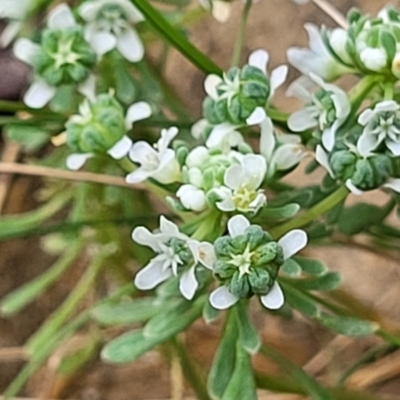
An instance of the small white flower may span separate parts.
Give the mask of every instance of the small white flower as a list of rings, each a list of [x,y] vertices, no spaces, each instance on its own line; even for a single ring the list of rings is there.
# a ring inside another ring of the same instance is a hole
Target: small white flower
[[[373,109],[367,109],[363,111],[359,117],[358,121],[360,125],[364,126],[363,132],[357,143],[357,148],[361,155],[365,155],[376,149],[383,141],[394,156],[400,156],[400,107],[394,100],[378,102]]]
[[[322,89],[314,93],[310,92],[308,88],[309,84],[306,77],[296,81],[290,86],[287,93],[290,95],[294,95],[309,103],[301,110],[295,112],[289,117],[288,124],[289,128],[293,131],[300,132],[312,128],[318,128],[322,133],[322,142],[325,148],[329,151],[334,147],[336,132],[349,115],[351,109],[349,99],[344,91],[334,85],[325,83],[320,77],[310,73],[309,75],[312,81]]]
[[[325,46],[319,29],[314,24],[306,23],[305,28],[309,37],[309,41],[310,49],[292,47],[288,49],[287,54],[290,63],[297,69],[305,75],[307,75],[311,72],[326,80],[330,81],[344,74],[352,72],[352,70],[337,61]]]
[[[115,48],[128,60],[132,62],[140,61],[143,57],[144,53],[144,48],[140,39],[132,25],[143,20],[143,16],[129,0],[96,0],[83,3],[79,8],[79,14],[87,23],[85,30],[85,36],[87,40],[96,50],[98,54],[104,54]]]
[[[215,261],[215,256],[212,244],[207,242],[199,242],[188,237],[179,231],[178,227],[162,215],[160,218],[160,232],[153,233],[144,227],[139,227],[135,228],[132,234],[132,239],[138,243],[149,247],[158,254],[143,268],[135,275],[135,285],[142,290],[149,290],[154,288],[158,285],[172,276],[178,276],[178,269],[186,263],[191,261],[192,265],[187,270],[183,272],[180,278],[179,288],[183,296],[188,300],[192,299],[198,286],[198,282],[195,273],[195,268],[199,263],[210,270]]]
[[[133,162],[141,164],[139,165],[141,166],[127,176],[125,180],[129,183],[136,183],[141,182],[151,177],[161,183],[167,184],[180,180],[180,167],[175,157],[175,150],[168,148],[170,143],[178,133],[178,129],[175,126],[170,128],[161,130],[161,137],[156,144],[152,148],[147,142],[143,141],[136,142],[129,151],[129,157]]]
[[[200,189],[194,185],[188,184],[183,184],[178,190],[176,194],[182,204],[186,209],[191,210],[198,212],[205,210],[207,207],[206,196],[204,190]]]
[[[236,164],[229,167],[225,172],[224,181],[225,187],[215,189],[216,193],[222,197],[222,201],[216,203],[216,205],[221,211],[228,212],[236,210],[244,212],[251,212],[256,213],[260,208],[266,204],[266,197],[263,192],[259,188],[265,178],[267,167],[264,157],[260,155],[247,154],[240,160],[240,164]]]
[[[297,229],[289,232],[280,239],[279,238],[278,245],[282,248],[285,261],[294,255],[306,246],[308,240],[305,232]],[[228,308],[236,303],[239,299],[238,297],[230,292],[227,286],[220,286],[211,293],[209,299],[210,303],[215,309],[222,310]],[[280,308],[284,303],[284,295],[277,281],[275,281],[271,289],[266,295],[260,296],[260,300],[264,307],[275,310]],[[245,233],[246,229],[250,226],[250,222],[242,215],[237,215],[228,220],[228,230],[229,234],[232,238]],[[244,255],[241,259],[237,259],[236,261],[246,263],[247,256]],[[245,274],[247,268],[245,264],[237,266],[240,270],[241,266]],[[247,257],[252,255],[248,254]]]

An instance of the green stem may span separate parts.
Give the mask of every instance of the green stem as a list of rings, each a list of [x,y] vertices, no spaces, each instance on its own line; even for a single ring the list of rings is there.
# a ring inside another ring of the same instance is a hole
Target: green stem
[[[237,67],[239,65],[240,59],[241,54],[244,42],[245,35],[247,22],[249,14],[253,1],[251,0],[246,0],[246,2],[242,13],[241,20],[234,48],[231,64],[233,67]]]
[[[39,351],[42,346],[53,337],[65,322],[72,315],[83,298],[85,297],[95,281],[104,263],[105,254],[100,254],[95,258],[94,258],[73,290],[64,302],[46,321],[41,327],[29,340],[26,346],[28,350],[32,355]]]
[[[155,9],[150,4],[147,0],[130,0],[143,14],[148,22],[185,57],[203,72],[207,74],[215,74],[222,75],[222,70],[212,61],[194,46],[178,31]]]
[[[317,204],[313,207],[309,209],[302,214],[297,217],[290,220],[269,230],[270,234],[274,237],[279,238],[290,230],[302,227],[312,222],[335,206],[346,198],[349,192],[345,186],[340,186],[337,190]]]

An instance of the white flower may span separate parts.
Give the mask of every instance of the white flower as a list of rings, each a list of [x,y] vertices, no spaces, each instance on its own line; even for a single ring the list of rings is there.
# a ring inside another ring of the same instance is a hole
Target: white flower
[[[200,189],[194,185],[188,184],[183,184],[178,190],[176,194],[182,204],[186,209],[191,210],[198,212],[205,210],[207,207],[206,196],[204,190]]]
[[[12,41],[16,36],[22,27],[22,20],[26,17],[30,4],[30,0],[0,0],[0,18],[9,20],[6,27],[3,30],[0,36],[0,45],[3,47],[7,47]]]
[[[167,184],[180,180],[180,167],[175,157],[175,150],[168,148],[170,143],[178,133],[178,129],[175,126],[170,128],[161,130],[161,137],[156,144],[152,148],[147,142],[143,141],[136,142],[129,151],[129,157],[133,162],[141,164],[139,165],[141,166],[125,177],[128,183],[136,183],[141,182],[151,177],[161,183]]]
[[[274,133],[273,125],[270,118],[266,118],[260,125],[261,129],[260,146],[260,154],[264,156],[266,160],[268,168],[267,176],[272,176],[276,170],[283,171],[291,168],[298,164],[307,154],[304,147],[301,143],[301,138],[296,135],[280,133]]]
[[[143,57],[144,53],[144,48],[142,43],[132,25],[143,20],[143,16],[129,0],[95,0],[83,3],[79,8],[79,14],[87,23],[85,30],[85,38],[96,50],[98,54],[104,54],[115,48],[128,60],[132,62],[140,61]]]
[[[143,268],[135,275],[135,284],[139,289],[144,290],[152,289],[162,282],[173,276],[178,276],[178,268],[186,266],[183,264],[191,263],[189,268],[181,274],[180,279],[179,287],[182,294],[188,300],[192,299],[198,286],[198,282],[195,273],[195,268],[199,263],[210,270],[215,261],[215,256],[212,244],[207,242],[199,242],[188,237],[179,231],[178,227],[162,215],[160,218],[160,232],[152,233],[144,227],[136,227],[132,234],[132,239],[138,243],[149,247],[158,254]]]
[[[51,85],[41,78],[37,77],[25,94],[24,99],[25,104],[32,108],[42,108],[55,96],[57,88]],[[75,19],[68,5],[63,3],[56,7],[48,14],[47,25],[48,29],[61,30],[77,26]],[[21,38],[15,42],[13,50],[16,57],[22,61],[32,66],[36,57],[40,51],[39,45],[25,38]],[[94,97],[95,82],[93,76],[89,74],[89,77],[77,87],[78,92],[90,98]],[[64,63],[69,62],[67,57],[74,57],[79,56],[74,53],[70,53],[66,55],[61,52],[58,55],[63,58]],[[75,62],[76,58],[71,59]]]
[[[125,118],[126,129],[130,130],[134,122],[148,118],[151,114],[151,109],[148,103],[144,102],[138,102],[131,105],[128,109]],[[121,139],[112,146],[107,152],[111,157],[118,160],[126,156],[132,147],[132,140],[125,134]],[[68,156],[66,163],[68,168],[72,170],[78,170],[84,165],[87,160],[95,156],[95,153],[75,153]],[[91,120],[91,112],[88,104],[88,100],[85,100],[81,105],[79,109],[80,113],[71,117],[72,120],[83,122]]]
[[[305,75],[307,75],[311,72],[328,81],[332,80],[344,74],[351,72],[353,70],[338,62],[325,46],[321,34],[315,25],[308,23],[304,25],[309,37],[309,41],[310,49],[292,47],[288,49],[287,54],[290,63],[297,69]]]
[[[357,143],[357,148],[361,155],[365,155],[374,150],[384,141],[387,148],[391,151],[394,156],[400,156],[400,106],[394,101],[388,100],[377,103],[373,109],[367,109],[363,111],[359,117],[358,121],[360,125],[364,126],[363,132]]]
[[[322,132],[322,142],[325,148],[329,151],[334,147],[336,132],[349,115],[351,109],[349,99],[344,91],[334,85],[325,83],[320,77],[310,73],[309,75],[312,81],[320,87],[321,89],[315,93],[311,93],[308,87],[309,83],[306,77],[296,81],[290,86],[287,93],[298,97],[304,101],[310,103],[301,110],[295,112],[289,117],[288,124],[289,128],[293,131],[300,132],[312,128],[319,128]]]
[[[240,85],[239,76],[235,76],[236,80],[230,81],[225,74],[223,78],[216,75],[212,74],[208,75],[204,83],[205,91],[212,99],[217,100],[223,98],[228,98],[234,96],[238,91]],[[210,148],[220,146],[226,139],[230,142],[239,142],[241,137],[236,130],[242,126],[236,125],[225,122],[214,126],[206,142],[206,146]],[[276,90],[285,82],[288,71],[287,65],[281,65],[274,69],[269,77],[270,87],[269,99],[273,96]],[[269,53],[261,48],[251,53],[248,60],[248,65],[258,68],[268,77],[267,70],[269,59]],[[252,114],[246,120],[246,124],[249,126],[261,123],[266,117],[266,113],[263,107],[256,107]],[[221,88],[221,83],[225,90],[221,98],[218,94],[217,87]],[[228,138],[229,136],[233,136],[233,138]]]
[[[263,191],[258,189],[265,178],[267,170],[266,161],[262,155],[247,154],[240,159],[240,164],[236,164],[229,167],[226,171],[224,177],[224,183],[225,187],[215,189],[216,193],[221,196],[222,201],[216,203],[216,205],[221,211],[228,212],[236,210],[243,212],[251,212],[256,213],[260,208],[266,204],[266,197],[263,193]]]
[[[282,248],[285,261],[294,255],[306,246],[308,240],[305,232],[297,229],[289,232],[280,239],[279,238],[278,245]],[[239,299],[238,297],[230,292],[227,286],[220,286],[211,293],[209,300],[211,305],[216,309],[220,310],[228,308],[236,303]],[[284,304],[284,295],[277,281],[275,281],[271,289],[266,295],[260,296],[260,300],[264,307],[271,309],[278,309]],[[237,215],[228,220],[228,229],[229,235],[233,238],[239,235],[242,235],[250,225],[250,223],[243,215]],[[243,268],[244,273],[248,273],[244,263]],[[243,257],[243,262],[246,262],[245,255]]]

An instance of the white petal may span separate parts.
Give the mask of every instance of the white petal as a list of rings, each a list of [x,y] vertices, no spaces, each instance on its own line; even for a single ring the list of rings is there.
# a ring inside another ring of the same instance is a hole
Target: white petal
[[[178,226],[174,223],[166,218],[162,215],[161,214],[159,223],[160,227],[160,231],[164,234],[168,236],[178,238],[176,237],[186,238],[186,236],[180,232]]]
[[[197,212],[202,211],[207,207],[206,199],[204,191],[193,186],[189,184],[181,186],[176,193],[176,195],[179,199],[184,207],[190,210],[197,211]]]
[[[199,285],[195,275],[195,267],[193,266],[187,271],[183,273],[180,279],[179,284],[179,289],[181,293],[187,300],[191,300],[193,297]]]
[[[144,53],[144,47],[139,37],[134,29],[125,29],[122,33],[118,35],[117,40],[117,48],[120,52],[128,61],[135,62],[142,60]]]
[[[349,190],[350,191],[354,194],[358,196],[362,195],[364,192],[364,191],[356,187],[351,180],[352,179],[347,179],[345,183],[345,185]]]
[[[161,132],[161,137],[158,141],[157,144],[157,148],[160,154],[161,154],[165,153],[171,142],[178,134],[179,133],[178,128],[174,127],[171,127],[167,129],[163,129]]]
[[[208,242],[192,243],[196,241],[191,240],[188,244],[191,250],[194,255],[196,261],[200,262],[203,266],[211,270],[212,270],[214,265],[216,261],[216,256],[213,244]]]
[[[44,107],[54,96],[56,92],[56,88],[47,84],[46,82],[40,80],[38,81],[34,81],[33,83],[27,91],[24,96],[24,101],[26,105],[32,108],[38,109]]]
[[[204,88],[206,92],[211,98],[215,100],[218,98],[217,87],[222,81],[222,78],[217,75],[213,74],[209,74],[206,78],[204,82]]]
[[[295,144],[286,144],[279,147],[276,151],[273,156],[273,161],[274,167],[278,170],[286,170],[291,168],[300,162],[301,160],[306,154],[302,146]]]
[[[397,143],[389,140],[385,140],[386,146],[387,146],[394,156],[400,156],[400,143]]]
[[[246,124],[248,125],[252,125],[259,124],[266,118],[266,113],[263,107],[256,107],[254,111],[251,114],[246,120]]]
[[[275,147],[276,142],[275,137],[273,130],[273,126],[272,122],[270,118],[266,118],[260,125],[261,130],[260,143],[260,152],[266,159],[268,164],[271,160],[271,157]]]
[[[142,101],[133,104],[128,108],[126,116],[126,125],[127,129],[130,129],[133,123],[137,121],[145,119],[151,116],[152,112],[150,105],[146,102]]]
[[[91,1],[87,1],[89,2],[84,2],[79,8],[79,15],[85,20],[89,22],[95,20],[96,16],[98,12],[101,8],[102,6],[101,2]]]
[[[244,233],[246,229],[250,226],[250,223],[248,219],[242,215],[235,215],[229,219],[227,224],[228,228],[228,231],[231,237],[233,238]]]
[[[30,65],[32,64],[33,60],[40,50],[40,46],[27,39],[23,38],[21,38],[16,41],[13,47],[13,52],[16,57],[20,60]]]
[[[397,179],[391,178],[383,185],[381,186],[388,188],[389,188],[399,193],[400,193],[400,179]]]
[[[139,168],[128,174],[125,179],[127,183],[134,184],[142,182],[149,178],[152,174],[153,171],[146,171],[143,169]]]
[[[94,75],[90,74],[86,80],[79,85],[77,89],[79,93],[80,93],[90,100],[94,101],[96,96],[96,79]]]
[[[318,145],[317,144],[316,150],[315,157],[318,163],[326,169],[332,178],[334,178],[334,174],[331,168],[329,163],[328,154],[323,150],[322,146]]]
[[[308,240],[307,235],[305,231],[298,229],[296,229],[289,232],[279,239],[278,243],[282,248],[283,252],[283,256],[285,260],[297,253],[307,245]]]
[[[395,101],[391,100],[387,100],[377,103],[374,109],[375,113],[378,112],[393,112],[398,111],[400,107]]]
[[[234,164],[236,165],[232,165],[225,171],[224,178],[224,184],[231,189],[235,190],[239,188],[242,184],[246,183],[246,177],[244,174],[242,166],[238,164]]]
[[[237,127],[229,123],[223,123],[216,125],[212,130],[206,142],[206,146],[210,148],[219,146],[223,141],[227,135],[234,131]]]
[[[216,289],[210,294],[209,301],[213,308],[220,310],[226,309],[235,304],[235,303],[240,299],[233,294],[232,294],[226,286],[222,286]]]
[[[278,309],[282,307],[284,303],[284,296],[282,290],[279,285],[277,281],[275,281],[273,286],[268,294],[260,297],[260,299],[262,303],[266,308],[274,310]]]
[[[375,116],[375,112],[374,111],[370,109],[365,109],[360,115],[358,119],[358,123],[364,126]]]
[[[263,181],[267,170],[266,161],[264,157],[260,155],[256,154],[248,154],[243,157],[241,163],[243,171],[246,181],[248,187],[253,189],[257,189]]]
[[[284,65],[281,65],[274,69],[271,74],[270,80],[271,88],[271,92],[270,96],[271,98],[276,89],[282,85],[285,81],[288,73],[288,66]]]
[[[312,101],[311,91],[314,86],[314,82],[310,79],[308,75],[302,75],[291,83],[285,93],[288,96],[292,97],[296,97],[306,103],[308,103]]]
[[[21,29],[22,27],[22,22],[20,21],[9,21],[7,25],[3,30],[0,36],[0,45],[5,48],[6,47],[11,43]]]
[[[315,127],[319,124],[315,117],[313,110],[311,110],[309,106],[304,108],[291,114],[288,120],[288,125],[290,129],[295,132],[298,132]]]
[[[335,130],[333,126],[324,130],[322,134],[321,140],[324,147],[329,151],[330,151],[333,149],[335,142]]]
[[[115,48],[117,43],[116,37],[112,34],[108,32],[97,31],[96,34],[90,36],[89,40],[88,40],[92,47],[95,52],[100,56],[104,55],[105,54]]]
[[[156,159],[158,158],[158,154],[156,150],[146,142],[144,141],[141,141],[134,143],[129,152],[129,157],[132,161],[145,165],[147,164],[147,159]]]
[[[151,232],[146,228],[142,226],[138,226],[133,230],[132,235],[132,240],[139,244],[144,245],[150,247],[153,251],[157,252],[161,252],[160,242],[161,243],[163,243],[161,239],[162,235],[157,233],[155,234]]]
[[[81,168],[89,158],[93,157],[93,154],[89,153],[80,154],[78,153],[76,154],[72,154],[67,157],[66,164],[68,169],[73,170],[77,170]]]
[[[106,152],[113,158],[117,160],[122,158],[128,154],[130,149],[132,146],[132,141],[129,137],[125,136],[124,136],[116,143],[115,143],[113,147]]]
[[[170,268],[164,269],[163,267],[164,263],[157,261],[155,257],[155,259],[151,260],[149,264],[138,272],[135,277],[134,283],[137,288],[143,290],[147,290],[152,289],[162,282],[166,280],[172,276],[172,272]]]
[[[258,68],[266,74],[267,67],[269,59],[269,55],[268,52],[262,49],[258,49],[250,54],[248,62],[248,64],[254,67]]]
[[[76,26],[75,20],[70,8],[67,4],[63,3],[56,7],[49,13],[48,20],[47,24],[50,29],[57,29],[61,30]]]
[[[232,194],[233,193],[229,193],[227,196],[226,194],[222,201],[216,203],[217,208],[221,211],[226,212],[230,212],[235,210],[237,208],[236,207],[233,201]]]
[[[359,55],[362,62],[364,63],[365,67],[371,70],[379,72],[386,66],[387,62],[387,57],[386,53],[383,49],[377,48],[366,48],[361,51]]]
[[[357,148],[361,156],[366,156],[371,153],[371,151],[375,149],[378,145],[379,144],[378,137],[378,136],[373,134],[363,133],[360,137],[357,143]]]

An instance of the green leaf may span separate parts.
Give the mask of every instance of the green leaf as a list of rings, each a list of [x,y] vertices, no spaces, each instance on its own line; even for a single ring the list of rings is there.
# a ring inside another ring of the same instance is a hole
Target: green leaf
[[[303,271],[308,274],[313,275],[320,276],[326,273],[328,269],[327,268],[323,263],[317,260],[304,258],[300,257],[294,257],[294,259],[300,266]]]
[[[396,53],[396,40],[394,36],[390,33],[386,31],[382,31],[380,35],[380,43],[387,53],[389,62],[391,63]]]
[[[147,0],[130,0],[143,14],[147,22],[149,22],[156,30],[191,62],[202,71],[207,74],[215,74],[222,75],[222,70],[214,63],[187,40],[181,32],[176,29],[155,9],[150,4]]]
[[[301,267],[293,258],[288,258],[281,267],[281,271],[286,274],[290,276],[300,276],[302,272],[302,268]]]
[[[257,400],[256,388],[254,378],[252,372],[252,367],[249,354],[243,348],[239,341],[236,346],[236,352],[235,367],[228,385],[222,397],[222,400]]]
[[[263,217],[271,219],[283,219],[290,218],[296,215],[300,208],[299,204],[295,203],[291,203],[281,207],[271,207],[267,206],[267,207],[263,209],[262,213],[261,213]]]
[[[340,285],[341,281],[341,274],[334,272],[329,272],[319,277],[308,279],[304,279],[292,280],[292,285],[301,290],[311,290],[328,291],[336,289]]]
[[[236,350],[238,335],[239,334],[237,325],[232,310],[229,310],[228,318],[224,327],[221,339],[209,374],[207,387],[210,395],[214,400],[218,400],[222,398],[232,376],[234,371],[236,356]]]
[[[245,350],[250,354],[254,354],[257,353],[261,345],[261,341],[257,331],[249,319],[248,313],[245,305],[243,301],[240,301],[235,305],[234,310],[236,310],[238,327],[239,329],[240,342]]]
[[[381,207],[365,203],[359,203],[344,209],[341,214],[338,221],[338,227],[341,232],[347,235],[353,235],[361,232],[367,229],[371,226],[382,222],[390,212],[393,207],[388,207],[392,204],[390,201],[387,206]]]
[[[317,317],[320,313],[319,309],[316,303],[306,295],[283,282],[280,282],[285,290],[284,290],[286,302],[293,308],[296,309],[303,314],[309,317],[313,318]]]
[[[96,307],[91,311],[91,316],[98,322],[105,325],[122,325],[145,321],[150,319],[162,310],[171,307],[171,305],[156,303],[155,298],[151,297],[152,298],[143,298],[126,301],[117,304],[109,303],[103,304]]]
[[[39,149],[49,142],[50,136],[50,132],[36,125],[28,124],[14,123],[16,124],[8,124],[5,129],[8,137],[12,140],[17,142],[23,146],[26,151],[34,151]]]
[[[318,321],[323,325],[336,332],[349,336],[362,336],[369,335],[373,333],[379,329],[379,325],[377,323],[352,317],[339,316],[323,313],[318,317]]]
[[[216,309],[212,307],[209,301],[206,301],[203,308],[203,319],[205,320],[206,324],[208,324],[212,322],[219,317],[219,310]]]

